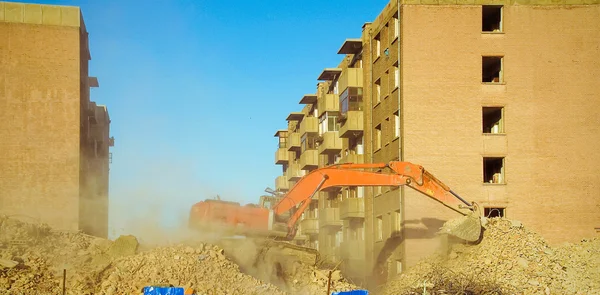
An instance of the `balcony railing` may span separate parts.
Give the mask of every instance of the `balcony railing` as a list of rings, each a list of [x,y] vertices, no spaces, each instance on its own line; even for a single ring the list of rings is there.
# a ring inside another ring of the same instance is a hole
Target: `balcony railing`
[[[358,218],[364,218],[365,213],[364,206],[364,198],[347,198],[342,201],[340,205],[340,219],[345,220],[343,219]]]
[[[341,151],[342,149],[342,140],[339,136],[339,131],[329,131],[322,134],[322,141],[320,145],[319,146],[319,154],[337,153]]]
[[[300,225],[302,233],[302,234],[309,235],[315,235],[319,233],[319,220],[315,218],[304,218],[300,221]]]
[[[300,134],[301,136],[305,134],[310,133],[315,134],[319,132],[318,126],[319,122],[317,117],[305,117],[302,121],[300,125]]]
[[[314,149],[308,149],[310,150],[306,150],[301,154],[300,159],[300,168],[304,170],[310,170],[318,167],[319,163],[319,155],[318,150]]]
[[[340,162],[342,164],[350,163],[357,164],[364,164],[364,154],[349,154],[347,155],[341,157]]]
[[[349,111],[341,116],[343,119],[340,127],[339,134],[340,138],[350,138],[360,136],[364,130],[364,122],[363,111]]]
[[[324,113],[327,112],[339,112],[339,95],[335,94],[319,94],[317,105],[319,117]]]
[[[340,227],[343,225],[343,221],[339,218],[339,208],[325,208],[320,210],[319,221],[320,228],[321,227]]]
[[[301,169],[300,170],[300,165],[297,161],[296,163],[290,163],[286,172],[288,181],[296,181],[303,177],[305,175],[305,171]]]
[[[275,181],[275,186],[277,191],[285,191],[289,190],[289,183],[286,175],[280,175],[282,176],[278,176]]]
[[[345,68],[342,72],[338,80],[338,86],[340,92],[344,92],[348,87],[363,87],[363,68]]]
[[[300,133],[296,132],[294,132],[290,134],[288,138],[288,150],[291,151],[300,151],[301,145],[301,138]]]
[[[289,162],[289,153],[287,149],[288,148],[278,148],[275,153],[275,163],[278,164],[284,164],[288,162]]]

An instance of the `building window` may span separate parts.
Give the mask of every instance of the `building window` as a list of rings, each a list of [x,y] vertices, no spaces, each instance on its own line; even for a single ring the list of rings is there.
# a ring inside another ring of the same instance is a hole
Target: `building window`
[[[401,274],[402,270],[402,264],[401,260],[396,260],[396,272],[397,276],[399,274]]]
[[[381,54],[381,41],[380,34],[377,34],[374,39],[375,41],[375,46],[376,58],[379,58]]]
[[[375,100],[374,105],[377,105],[381,100],[381,79],[377,79],[379,80],[375,81]]]
[[[398,88],[399,86],[399,81],[400,77],[399,74],[400,74],[397,62],[393,67],[394,79],[394,88]]]
[[[488,218],[499,217],[504,217],[505,215],[505,208],[493,207],[485,207],[484,210],[484,216]]]
[[[349,111],[363,111],[363,87],[348,87],[340,96],[340,112],[345,115]]]
[[[339,131],[339,125],[340,125],[337,121],[337,116],[329,115],[329,113],[325,113],[320,117],[319,118],[319,134],[321,135],[326,132],[333,131]]]
[[[377,219],[377,240],[383,240],[383,218],[382,216],[378,216]]]
[[[503,184],[505,179],[504,172],[505,158],[501,157],[485,157],[483,160],[483,173],[484,171],[483,179],[484,183]]]
[[[279,138],[279,148],[285,148],[289,147],[287,145],[287,134],[284,135],[283,132]]]
[[[396,111],[394,114],[394,134],[395,138],[398,138],[400,134],[400,124],[399,111]]]
[[[382,147],[382,143],[381,124],[380,124],[375,127],[375,131],[376,139],[375,137],[376,143],[376,150],[380,149]]]
[[[399,37],[399,33],[400,25],[398,15],[399,14],[397,11],[396,16],[395,14],[393,18],[394,28],[394,38],[398,38]]]
[[[503,32],[502,25],[502,16],[503,6],[493,5],[482,5],[482,32]]]
[[[504,112],[504,107],[483,107],[482,113],[483,117],[483,133],[489,134],[493,134],[504,133],[504,122],[503,118]]]
[[[487,83],[503,83],[503,56],[482,56],[482,82]]]

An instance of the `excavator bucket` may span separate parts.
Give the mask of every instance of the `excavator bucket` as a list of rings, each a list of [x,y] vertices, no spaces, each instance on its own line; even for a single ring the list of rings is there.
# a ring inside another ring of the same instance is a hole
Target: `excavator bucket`
[[[447,221],[442,227],[439,232],[441,234],[446,234],[451,235],[469,242],[474,242],[480,239],[482,231],[482,225],[481,218],[474,212],[472,212],[467,215],[454,219]]]

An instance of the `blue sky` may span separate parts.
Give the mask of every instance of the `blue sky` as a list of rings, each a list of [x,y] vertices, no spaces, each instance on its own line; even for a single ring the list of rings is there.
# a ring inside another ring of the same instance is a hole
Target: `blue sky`
[[[285,119],[289,112],[302,110],[298,102],[304,93],[314,93],[318,75],[326,67],[335,67],[343,58],[336,53],[345,39],[361,37],[361,25],[374,20],[388,2],[384,0],[308,1],[188,1],[27,1],[37,3],[81,6],[89,35],[91,52],[90,75],[98,77],[101,86],[91,91],[92,100],[107,105],[112,122],[111,133],[115,137],[110,174],[110,225],[113,233],[130,232],[141,215],[147,222],[172,223],[175,219],[184,220],[191,204],[219,193],[223,198],[244,203],[255,202],[267,186],[274,187],[274,178],[281,174],[281,167],[273,163],[277,142],[273,136],[276,130],[287,127]]]

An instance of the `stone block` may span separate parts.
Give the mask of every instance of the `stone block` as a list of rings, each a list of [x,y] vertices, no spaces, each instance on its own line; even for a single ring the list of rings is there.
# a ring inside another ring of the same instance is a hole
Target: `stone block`
[[[42,7],[41,5],[33,4],[26,4],[24,5],[23,14],[23,19],[24,23],[33,24],[42,24]]]
[[[5,10],[4,8],[5,13],[4,16],[4,20],[7,22],[22,22],[23,20],[23,5],[18,3],[11,3],[5,2],[4,5]]]
[[[61,7],[61,24],[65,26],[79,27],[80,25],[80,12],[79,8],[75,7]]]
[[[61,7],[55,6],[42,6],[42,10],[43,24],[52,25],[61,25]]]
[[[421,4],[421,1],[419,0],[403,0],[403,4],[410,5],[416,5]]]

